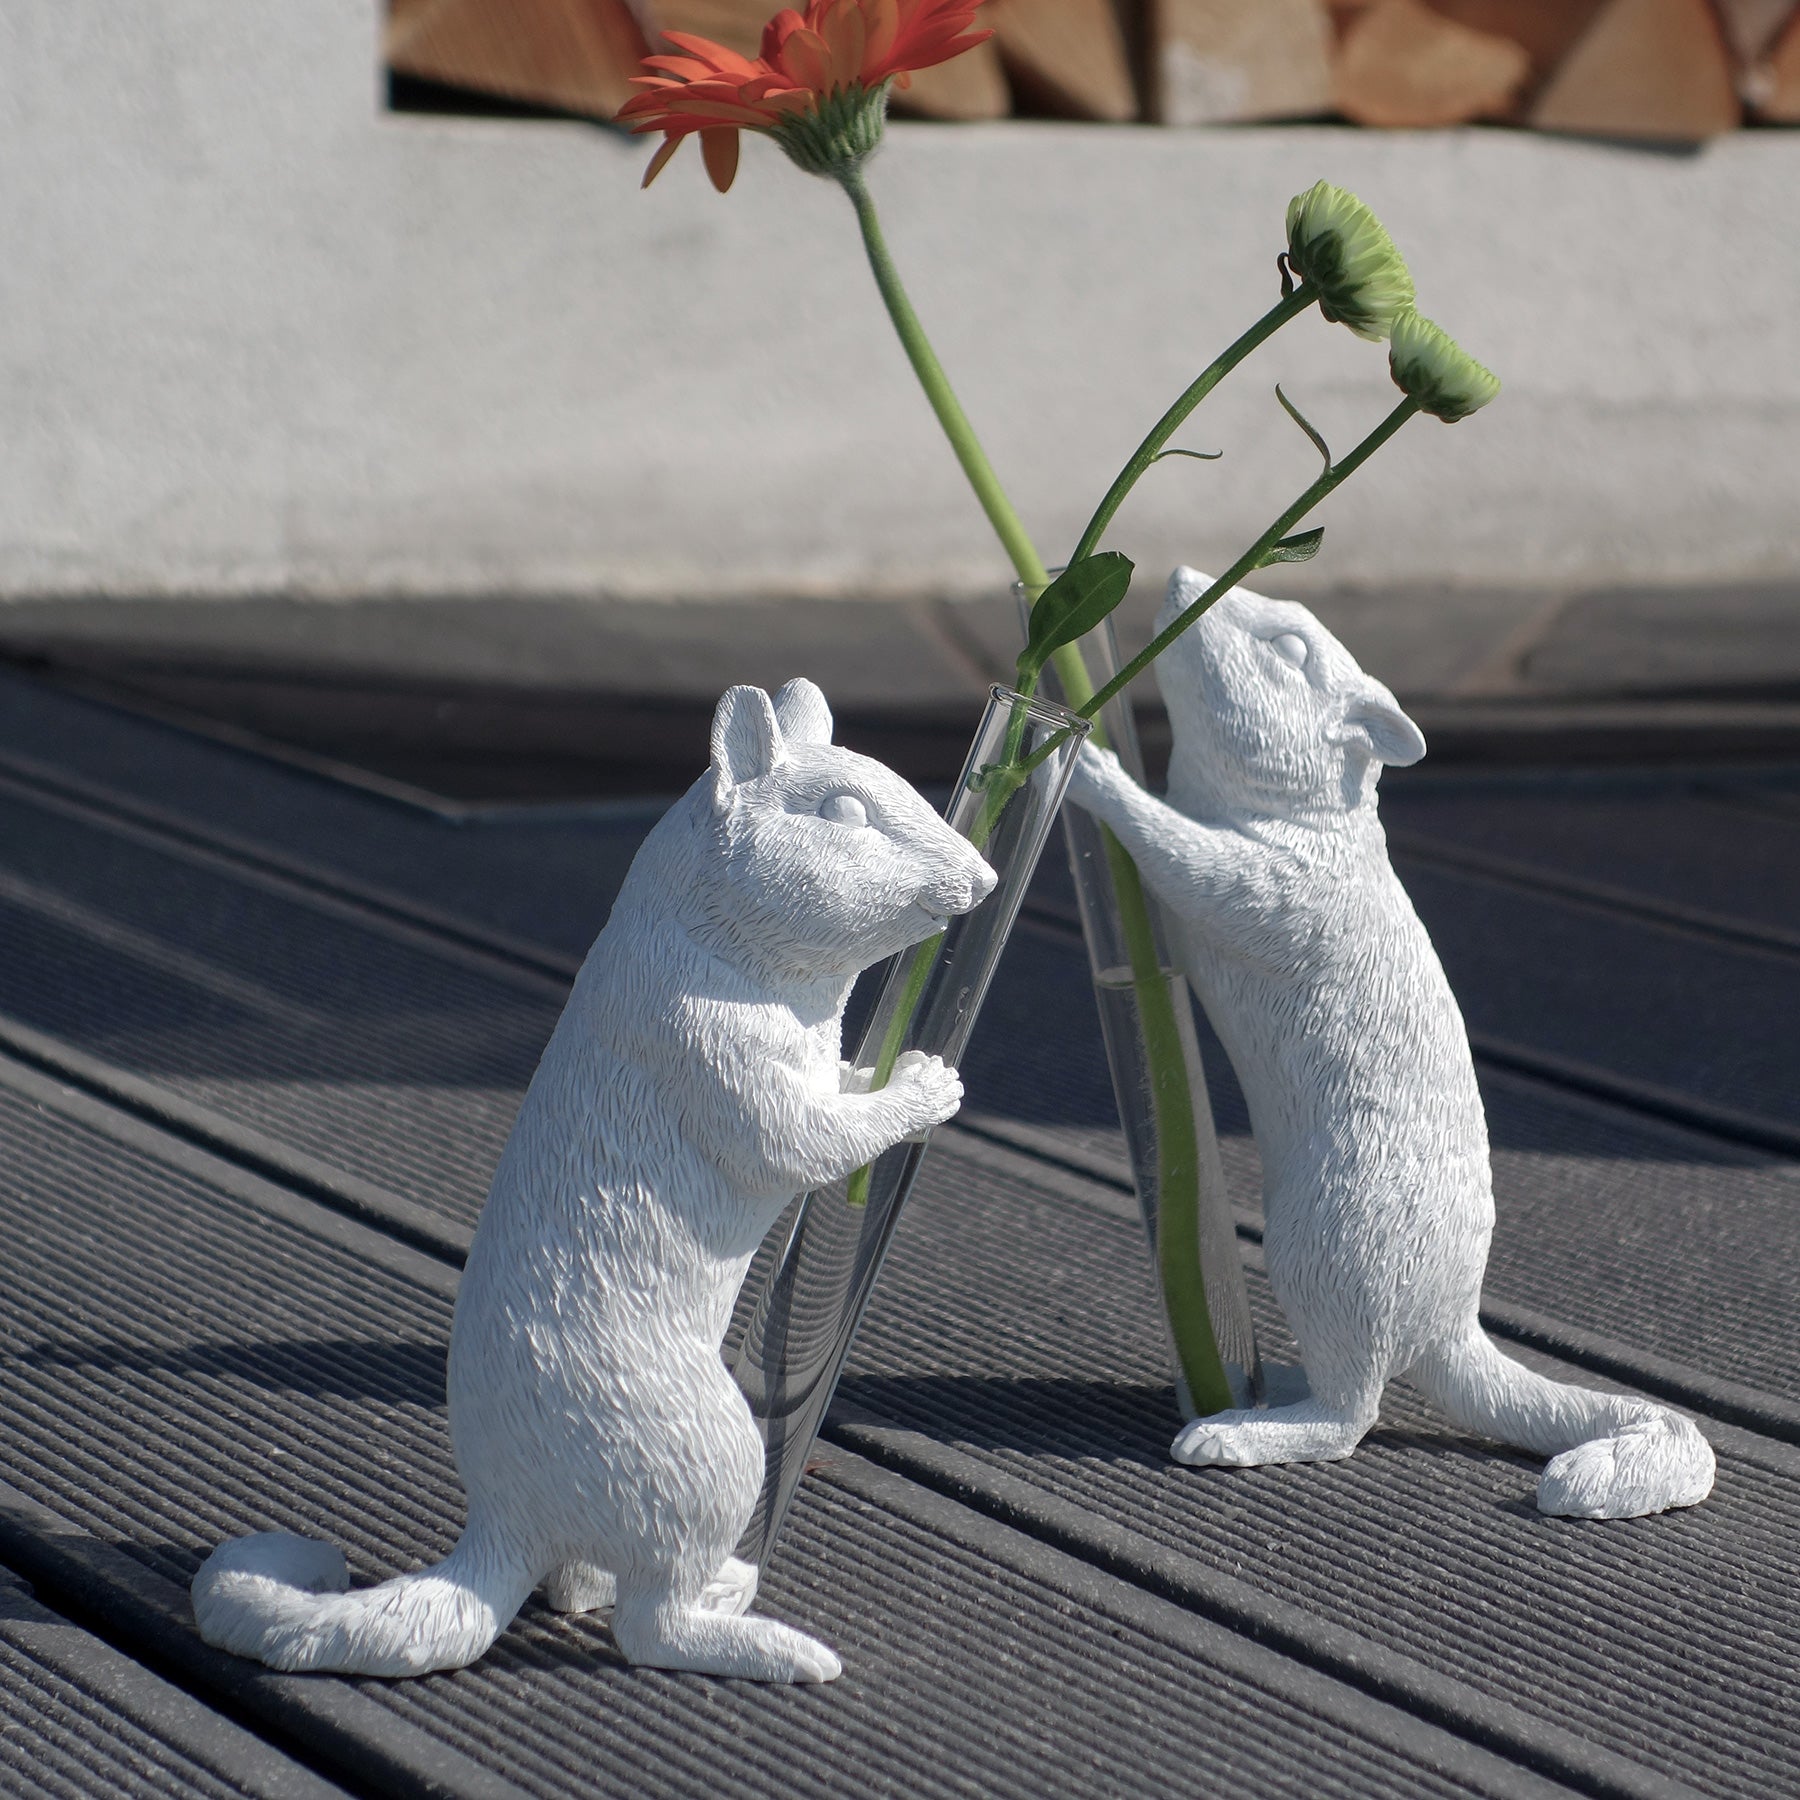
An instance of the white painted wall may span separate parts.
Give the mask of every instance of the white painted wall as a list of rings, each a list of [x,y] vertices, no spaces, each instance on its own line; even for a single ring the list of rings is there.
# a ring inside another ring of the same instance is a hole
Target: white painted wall
[[[375,0],[5,0],[0,43],[0,593],[600,591],[632,595],[991,590],[1006,574],[885,326],[841,196],[752,142],[735,192],[715,197],[688,152],[647,196],[636,190],[645,147],[584,126],[388,116],[377,77]],[[1362,192],[1410,254],[1424,304],[1507,382],[1490,412],[1453,428],[1421,420],[1328,505],[1326,555],[1296,581],[1535,583],[1791,578],[1800,570],[1800,133],[1745,133],[1690,156],[1492,132],[1393,135],[1310,128],[1202,132],[1018,125],[896,128],[873,173],[893,243],[944,358],[1047,555],[1066,552],[1088,509],[1142,430],[1209,355],[1272,300],[1285,199],[1322,173]],[[1190,425],[1183,442],[1230,452],[1224,464],[1163,464],[1121,520],[1113,541],[1150,565],[1221,560],[1311,475],[1314,454],[1274,408],[1278,377],[1343,448],[1390,396],[1381,353],[1312,318],[1290,328]]]

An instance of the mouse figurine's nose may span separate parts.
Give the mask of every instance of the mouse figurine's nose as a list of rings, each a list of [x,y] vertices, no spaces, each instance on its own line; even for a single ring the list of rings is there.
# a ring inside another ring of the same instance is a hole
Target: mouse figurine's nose
[[[932,911],[947,916],[959,915],[970,911],[988,897],[998,885],[998,875],[972,846],[964,845],[965,853],[959,868],[928,884],[921,897]]]

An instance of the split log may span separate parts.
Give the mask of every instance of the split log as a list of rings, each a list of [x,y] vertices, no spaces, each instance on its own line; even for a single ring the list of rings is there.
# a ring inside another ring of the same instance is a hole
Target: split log
[[[1715,0],[1731,47],[1741,65],[1752,66],[1773,50],[1776,41],[1795,14],[1795,0]]]
[[[893,89],[891,105],[898,114],[955,121],[978,121],[1005,117],[1011,110],[1011,95],[996,42],[991,39],[949,61],[912,74],[910,87]],[[976,25],[986,25],[989,21],[978,14]]]
[[[1767,56],[1758,60],[1746,74],[1746,92],[1756,118],[1773,123],[1800,123],[1800,12],[1796,12],[1770,49]]]
[[[765,23],[781,8],[781,0],[634,0],[634,9],[647,36],[657,38],[663,31],[675,30],[702,36],[749,57],[758,55]]]
[[[1139,109],[1126,43],[1113,0],[995,0],[982,22],[995,28],[999,56],[1016,95],[1039,109],[1063,116],[1117,122],[1136,119]]]
[[[1670,141],[1698,141],[1735,128],[1742,121],[1731,58],[1721,26],[1707,0],[1610,0],[1540,91],[1527,117],[1539,129],[1585,134]]]
[[[1607,0],[1428,0],[1434,11],[1458,24],[1514,42],[1527,51],[1531,68],[1514,110],[1505,116],[1518,117],[1518,106],[1529,99],[1567,55],[1604,6]]]
[[[391,11],[383,43],[388,67],[397,73],[573,112],[609,118],[633,91],[629,84],[649,46],[624,0],[397,0]]]
[[[1331,110],[1331,25],[1323,0],[1152,0],[1150,53],[1154,114],[1163,124],[1188,125],[1314,116]]]
[[[1338,55],[1333,89],[1338,109],[1359,124],[1383,127],[1421,128],[1449,126],[1505,112],[1529,76],[1531,56],[1518,42],[1453,21],[1418,0],[1381,0],[1350,24]]]

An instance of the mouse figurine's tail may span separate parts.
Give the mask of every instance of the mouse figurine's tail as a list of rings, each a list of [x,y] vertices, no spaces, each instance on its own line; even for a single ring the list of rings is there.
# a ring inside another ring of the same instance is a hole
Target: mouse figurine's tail
[[[1582,1388],[1548,1379],[1502,1353],[1473,1321],[1456,1340],[1416,1362],[1408,1374],[1458,1424],[1511,1445],[1551,1456],[1538,1487],[1538,1507],[1544,1513],[1591,1518],[1635,1517],[1699,1503],[1711,1492],[1715,1473],[1714,1451],[1693,1422],[1671,1409],[1643,1399]]]
[[[469,1532],[442,1564],[368,1588],[350,1591],[344,1557],[334,1546],[275,1531],[235,1539],[214,1551],[195,1576],[191,1595],[200,1632],[206,1643],[286,1671],[325,1671],[384,1676],[410,1676],[463,1667],[480,1656],[511,1620],[532,1588],[530,1577],[510,1568]]]

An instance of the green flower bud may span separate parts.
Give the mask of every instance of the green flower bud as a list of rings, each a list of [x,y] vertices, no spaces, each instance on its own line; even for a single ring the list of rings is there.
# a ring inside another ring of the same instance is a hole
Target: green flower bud
[[[1391,239],[1369,208],[1352,194],[1322,180],[1290,202],[1287,215],[1288,263],[1319,291],[1320,310],[1326,319],[1342,323],[1364,338],[1377,342],[1389,336],[1395,317],[1414,302],[1415,291],[1410,272]]]
[[[1390,370],[1397,385],[1425,411],[1446,422],[1455,422],[1482,408],[1498,394],[1501,385],[1498,378],[1468,355],[1437,325],[1409,307],[1393,325],[1390,352]]]

